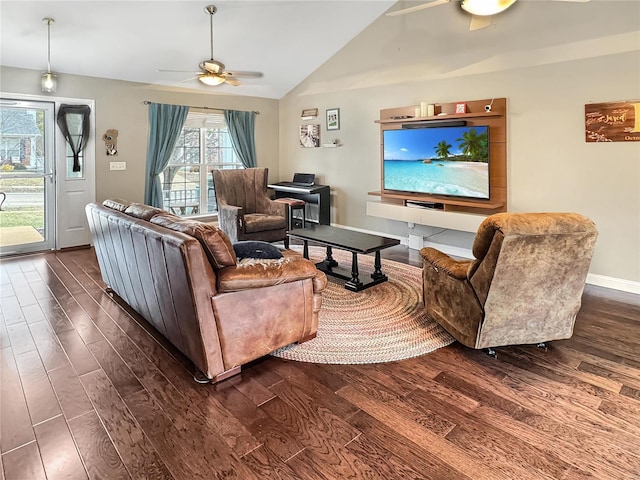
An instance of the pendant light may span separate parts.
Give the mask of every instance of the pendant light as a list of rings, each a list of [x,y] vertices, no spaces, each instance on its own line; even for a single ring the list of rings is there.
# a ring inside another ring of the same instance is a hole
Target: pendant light
[[[46,17],[42,20],[47,26],[47,72],[42,73],[41,82],[41,86],[42,92],[49,93],[56,92],[57,86],[57,75],[51,71],[50,60],[51,53],[50,32],[50,28],[52,23],[55,21],[51,18]]]

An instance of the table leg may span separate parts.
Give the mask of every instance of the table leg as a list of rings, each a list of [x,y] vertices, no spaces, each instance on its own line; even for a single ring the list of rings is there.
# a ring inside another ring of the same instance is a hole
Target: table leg
[[[381,260],[380,251],[376,251],[375,254],[374,267],[374,271],[371,275],[371,278],[376,279],[382,278],[386,276],[381,272]]]
[[[332,253],[332,247],[327,245],[326,250],[326,257],[324,260],[325,265],[329,268],[333,267],[338,266],[338,262],[333,258]]]
[[[345,288],[350,289],[348,290],[358,291],[362,289],[363,285],[359,278],[359,271],[358,266],[357,253],[352,252],[352,260],[351,279],[345,284]]]
[[[309,259],[308,240],[303,240],[303,257],[307,259]]]

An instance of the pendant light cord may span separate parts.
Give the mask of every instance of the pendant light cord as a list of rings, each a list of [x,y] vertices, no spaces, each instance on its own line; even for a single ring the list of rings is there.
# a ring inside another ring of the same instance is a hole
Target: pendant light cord
[[[50,73],[50,58],[51,54],[50,35],[50,30],[51,20],[48,20],[47,24],[48,36],[48,55],[47,59],[48,65],[48,73]]]
[[[47,43],[48,47],[47,52],[47,73],[51,73],[50,62],[51,52],[50,31],[51,24],[55,21],[51,18],[47,17],[43,19],[43,22],[47,24]]]

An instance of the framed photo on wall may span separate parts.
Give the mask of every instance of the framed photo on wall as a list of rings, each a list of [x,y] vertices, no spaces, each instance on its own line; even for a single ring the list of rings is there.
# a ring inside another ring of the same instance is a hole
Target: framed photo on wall
[[[316,148],[320,146],[320,124],[308,124],[304,125],[300,125],[299,136],[300,146],[306,148]]]
[[[339,108],[335,108],[331,109],[326,109],[326,128],[328,131],[333,130],[340,130],[340,113]]]

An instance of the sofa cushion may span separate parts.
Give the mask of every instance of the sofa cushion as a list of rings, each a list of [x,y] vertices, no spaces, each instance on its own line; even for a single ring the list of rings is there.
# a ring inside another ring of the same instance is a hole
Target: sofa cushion
[[[237,257],[230,241],[224,232],[213,225],[194,220],[185,219],[171,214],[157,215],[151,219],[151,223],[190,235],[199,240],[204,249],[209,260],[216,271],[228,266],[236,265]]]
[[[123,212],[132,204],[129,201],[120,199],[107,199],[103,201],[103,206],[122,212]]]
[[[224,293],[266,287],[303,280],[308,278],[313,279],[318,275],[323,278],[323,273],[318,271],[315,265],[310,261],[298,255],[285,255],[279,260],[258,259],[246,262],[242,260],[237,267],[227,268],[220,271],[217,276],[219,293]]]
[[[124,211],[124,213],[133,217],[149,221],[156,215],[160,214],[164,214],[169,213],[164,210],[159,208],[139,203],[131,203]]]
[[[287,221],[285,217],[276,216],[259,213],[254,213],[250,214],[245,214],[244,219],[245,225],[244,229],[246,233],[252,233],[265,231],[282,229],[287,227]]]
[[[269,243],[261,241],[241,241],[233,243],[233,247],[238,259],[247,258],[272,259],[278,259],[283,257],[283,256],[279,248]]]

